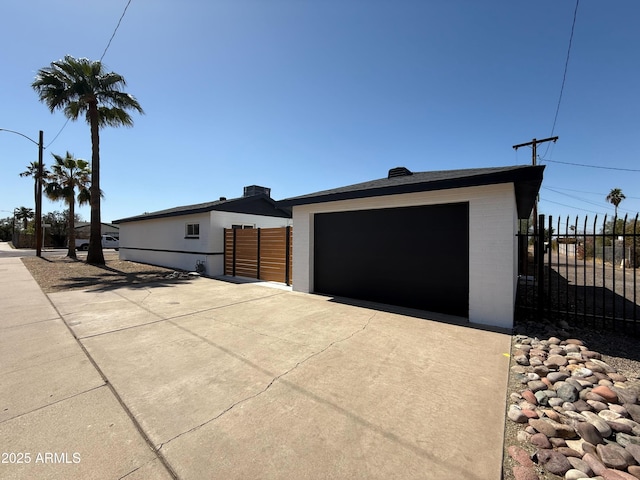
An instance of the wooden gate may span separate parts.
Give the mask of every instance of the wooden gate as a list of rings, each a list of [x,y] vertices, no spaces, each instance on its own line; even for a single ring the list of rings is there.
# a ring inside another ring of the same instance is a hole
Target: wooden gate
[[[239,276],[283,283],[291,286],[292,268],[292,227],[280,227],[278,228],[237,229],[225,229],[224,234],[225,245],[224,250],[224,275]]]

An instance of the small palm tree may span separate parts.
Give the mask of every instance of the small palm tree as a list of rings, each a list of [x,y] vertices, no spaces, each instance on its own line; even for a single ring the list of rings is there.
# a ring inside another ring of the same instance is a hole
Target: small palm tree
[[[67,118],[75,121],[83,115],[90,126],[92,147],[90,200],[91,210],[91,230],[87,263],[98,265],[105,265],[101,241],[101,224],[100,201],[101,194],[100,179],[99,128],[106,126],[133,126],[133,121],[127,110],[133,110],[139,113],[144,113],[138,101],[132,96],[120,90],[126,85],[125,78],[116,73],[106,71],[102,63],[84,58],[77,59],[67,54],[62,60],[53,62],[47,67],[39,70],[32,85],[40,100],[47,105],[52,113],[56,110],[62,110]]]
[[[627,197],[621,192],[623,191],[619,188],[613,188],[607,196],[606,201],[614,205],[615,209],[615,215],[617,218],[617,212],[619,204]]]
[[[23,222],[23,229],[26,230],[28,226],[28,220],[34,218],[34,213],[33,209],[22,206],[15,210],[15,218]]]
[[[32,177],[34,180],[34,202],[38,203],[37,202],[38,172],[39,162],[33,161],[27,166],[27,170],[19,174],[21,178],[22,177]],[[43,176],[43,184],[45,183],[47,178],[50,173],[43,164],[43,170],[42,174]]]
[[[75,158],[68,151],[64,158],[56,154],[52,154],[56,162],[52,167],[52,172],[49,177],[45,190],[47,197],[52,200],[62,200],[69,206],[68,225],[68,251],[67,256],[74,259],[77,259],[75,244],[75,227],[74,223],[75,215],[75,205],[76,199],[80,205],[87,204],[90,200],[89,186],[90,182],[90,172],[89,163],[84,160]],[[79,190],[76,197],[76,187]]]

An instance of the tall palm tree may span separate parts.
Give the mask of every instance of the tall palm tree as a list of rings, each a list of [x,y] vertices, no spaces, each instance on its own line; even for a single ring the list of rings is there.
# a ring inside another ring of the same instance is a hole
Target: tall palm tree
[[[33,161],[27,166],[27,170],[19,174],[21,178],[22,177],[32,177],[34,180],[34,202],[38,203],[37,202],[38,186],[38,171],[39,161]],[[42,180],[44,184],[50,173],[43,164]]]
[[[627,197],[621,192],[623,191],[619,188],[613,188],[607,196],[606,201],[614,205],[615,209],[615,215],[617,218],[617,212],[619,204]]]
[[[106,126],[133,126],[133,121],[127,110],[133,110],[139,113],[144,113],[138,101],[132,96],[121,90],[127,84],[122,76],[113,72],[107,72],[101,62],[67,55],[64,59],[53,62],[49,66],[39,70],[31,87],[39,94],[40,100],[47,105],[52,113],[56,110],[62,110],[67,118],[76,120],[83,115],[90,126],[92,147],[90,200],[91,210],[91,224],[90,243],[87,258],[88,264],[105,265],[101,242],[100,178],[99,129]]]
[[[67,256],[74,259],[77,259],[75,244],[75,227],[74,223],[76,198],[79,204],[82,205],[89,202],[90,198],[89,188],[90,180],[90,172],[89,163],[82,159],[77,159],[67,151],[65,157],[61,157],[60,155],[52,154],[56,162],[52,167],[52,172],[49,177],[45,190],[45,194],[52,200],[62,200],[69,205],[68,226],[68,251]],[[79,190],[76,197],[76,187]]]
[[[34,218],[34,214],[33,209],[22,206],[15,210],[15,218],[23,222],[23,229],[26,230],[28,226],[28,220]]]

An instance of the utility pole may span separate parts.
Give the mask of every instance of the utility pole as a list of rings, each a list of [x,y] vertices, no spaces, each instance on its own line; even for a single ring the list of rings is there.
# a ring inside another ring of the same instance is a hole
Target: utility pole
[[[528,146],[532,146],[532,165],[536,167],[537,161],[537,144],[552,141],[555,143],[560,137],[556,136],[538,140],[534,138],[531,142],[515,145],[512,147],[517,151],[518,148]],[[537,198],[534,202],[533,210],[533,214],[534,222],[533,220],[534,230],[534,236],[537,232],[537,221],[538,223],[537,214]]]
[[[16,131],[0,128],[0,131],[5,131],[11,133],[16,134],[25,138],[38,146],[38,164],[35,182],[36,186],[35,213],[35,224],[36,256],[41,257],[42,246],[43,242],[42,237],[42,198],[43,176],[44,167],[43,164],[43,152],[44,148],[43,141],[43,131],[39,130],[39,141],[37,142],[24,134]]]
[[[538,219],[537,204],[537,197],[534,201],[533,210],[534,250],[534,258],[537,264],[538,302],[539,313],[541,313],[542,305],[542,300],[544,296],[544,247],[545,243],[544,234],[544,216]],[[532,164],[534,167],[537,163],[537,144],[552,141],[555,143],[560,137],[556,136],[538,140],[534,138],[531,142],[515,145],[512,147],[516,150],[521,147],[528,146],[532,146]]]
[[[36,251],[36,256],[41,257],[43,242],[42,215],[42,201],[43,179],[43,173],[44,169],[43,162],[43,131],[39,130],[38,155],[38,166],[36,183],[37,187],[35,221]]]

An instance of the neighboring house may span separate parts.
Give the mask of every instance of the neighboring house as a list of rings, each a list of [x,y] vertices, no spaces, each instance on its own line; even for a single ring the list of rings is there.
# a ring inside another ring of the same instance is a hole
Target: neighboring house
[[[207,276],[223,275],[224,240],[224,228],[261,228],[287,226],[291,224],[290,211],[279,207],[270,197],[270,189],[253,185],[245,188],[243,197],[231,199],[222,197],[216,201],[194,205],[184,206],[117,220],[114,223],[120,226],[120,259],[128,260],[190,271],[196,270],[196,263],[203,263]]]
[[[78,239],[86,238],[90,238],[90,222],[80,222],[75,225],[76,237]],[[101,223],[101,235],[109,235],[118,238],[119,234],[119,227],[116,225],[108,223]]]
[[[391,169],[386,178],[282,200],[278,204],[293,210],[293,290],[311,292],[409,307],[463,317],[474,323],[507,328],[512,328],[517,284],[517,219],[529,217],[541,183],[544,166],[514,166],[414,173],[403,167]]]

